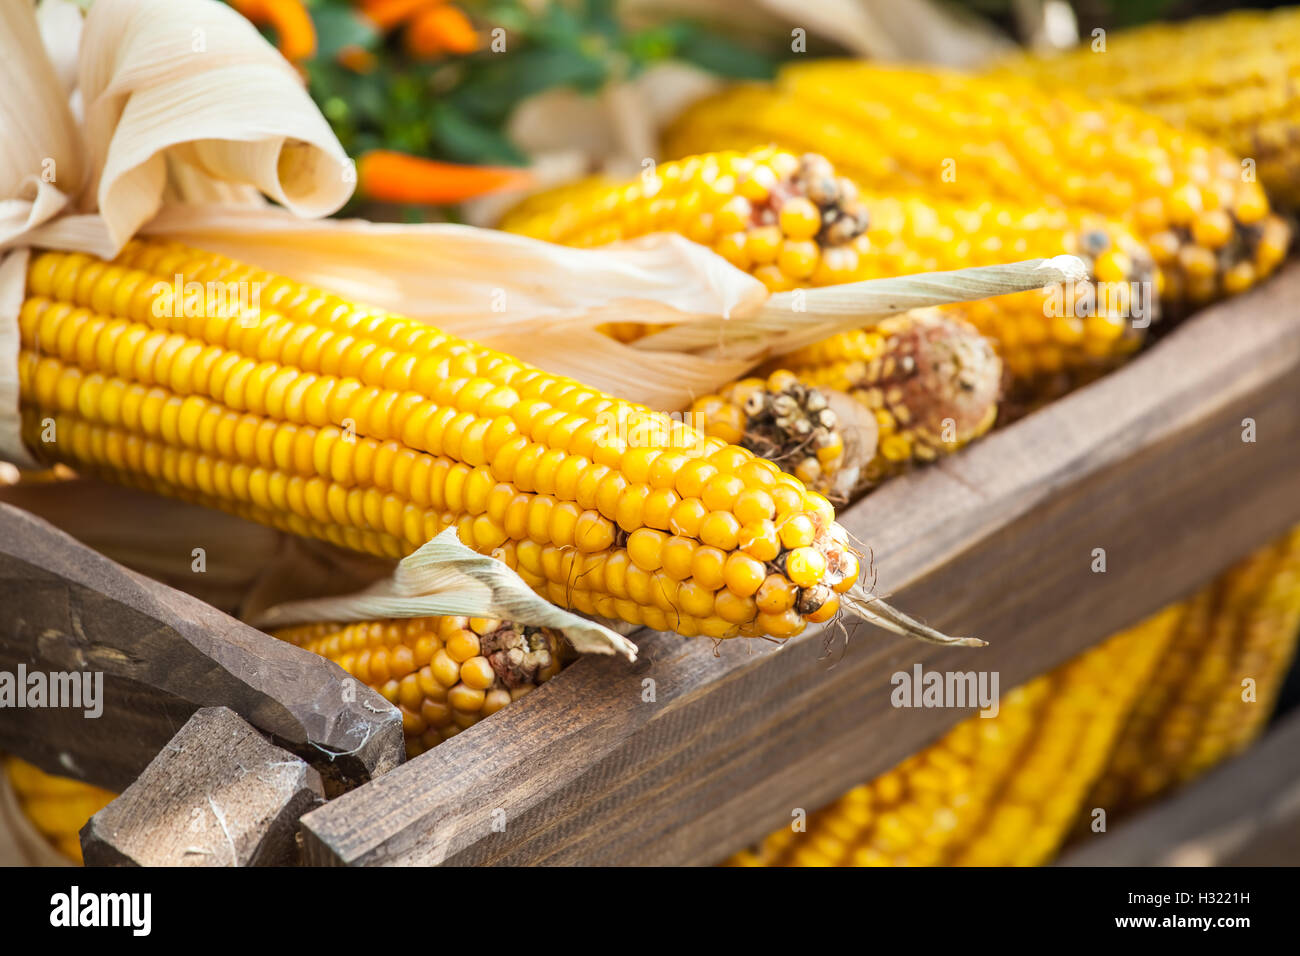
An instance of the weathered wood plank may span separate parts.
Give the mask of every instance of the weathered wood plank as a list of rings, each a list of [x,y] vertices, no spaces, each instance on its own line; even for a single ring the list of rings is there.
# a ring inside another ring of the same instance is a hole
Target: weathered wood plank
[[[997,670],[1003,690],[1062,661],[1209,579],[1214,573],[1300,519],[1300,267],[1295,266],[1265,287],[1197,316],[1124,369],[980,442],[941,466],[889,484],[841,517],[846,526],[874,550],[882,594],[950,632],[979,634],[993,643],[987,649],[938,650],[853,626],[847,646],[833,631],[805,634],[781,648],[733,641],[716,650],[710,641],[639,635],[644,664],[634,673],[615,661],[583,660],[527,698],[360,790],[336,800],[303,818],[309,859],[360,865],[392,863],[712,863],[785,822],[794,807],[813,809],[933,740],[965,711],[893,709],[889,675],[918,661],[935,670]],[[1094,548],[1105,548],[1108,572],[1091,572]],[[1242,419],[1256,421],[1258,442],[1242,442]]]
[[[81,830],[81,842],[86,866],[285,866],[298,862],[297,825],[302,814],[325,800],[321,776],[303,760],[267,742],[253,727],[224,706],[199,709],[127,789],[90,819]]]
[[[86,707],[0,707],[0,749],[23,757],[48,771],[80,778],[114,790],[125,789],[199,707],[225,705],[317,767],[335,792],[392,768],[404,756],[400,714],[379,695],[350,678],[333,663],[249,627],[193,597],[125,569],[23,510],[0,503],[0,674],[102,674],[102,716],[88,717]]]
[[[1087,835],[1058,862],[1065,866],[1173,866],[1294,865],[1300,862],[1300,710],[1282,719],[1252,748],[1154,806],[1104,833]]]

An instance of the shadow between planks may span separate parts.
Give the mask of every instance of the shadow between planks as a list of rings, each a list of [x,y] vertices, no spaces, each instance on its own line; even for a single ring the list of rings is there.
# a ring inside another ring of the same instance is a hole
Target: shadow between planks
[[[784,645],[640,634],[642,661],[634,667],[609,659],[584,659],[523,700],[448,742],[302,818],[308,861],[341,864],[712,864],[787,822],[796,808],[812,810],[930,743],[970,710],[892,708],[890,675],[920,662],[928,669],[997,671],[1003,692],[1198,587],[1222,569],[1300,519],[1300,266],[1293,266],[1265,287],[1199,314],[1123,369],[997,433],[934,468],[892,482],[842,514],[842,523],[873,550],[881,594],[948,633],[976,634],[991,642],[984,649],[943,649],[900,639],[859,623],[807,633]],[[1096,548],[1105,548],[1106,573],[1091,571]],[[1254,419],[1258,440],[1243,442],[1243,419]]]

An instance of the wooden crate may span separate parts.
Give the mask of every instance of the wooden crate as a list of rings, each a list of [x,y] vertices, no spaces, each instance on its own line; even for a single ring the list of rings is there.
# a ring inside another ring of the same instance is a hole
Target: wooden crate
[[[115,566],[29,516],[0,507],[0,670],[25,660],[65,661],[67,642],[45,633],[72,634],[88,648],[120,646],[130,630],[153,625],[202,681],[170,681],[155,661],[90,655],[112,674],[117,687],[102,733],[52,723],[36,729],[0,711],[0,746],[54,770],[118,788],[135,776],[196,708],[222,703],[324,774],[331,799],[300,817],[301,858],[315,864],[711,864],[788,821],[792,807],[814,809],[934,740],[969,711],[893,709],[890,675],[919,661],[932,670],[997,670],[1004,690],[1042,672],[1211,579],[1219,571],[1300,520],[1300,267],[1292,265],[1271,283],[1193,317],[1123,369],[992,435],[938,466],[890,483],[840,516],[845,526],[872,549],[880,593],[938,628],[985,637],[987,649],[943,649],[895,638],[862,624],[811,631],[782,645],[640,633],[641,662],[585,658],[527,697],[411,762],[396,765],[392,713],[375,694],[348,708],[336,701],[341,670],[242,625],[194,600]],[[357,741],[341,731],[361,719],[370,730],[365,748],[332,760],[319,750],[348,751]],[[1093,572],[1096,549],[1105,550],[1106,572]],[[1296,767],[1295,748],[1279,757]]]

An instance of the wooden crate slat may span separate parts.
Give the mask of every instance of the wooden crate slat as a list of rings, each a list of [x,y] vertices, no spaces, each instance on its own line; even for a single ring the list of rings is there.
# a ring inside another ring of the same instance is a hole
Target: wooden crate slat
[[[124,792],[95,814],[81,828],[80,839],[86,866],[162,866],[175,867],[288,866],[298,862],[297,821],[305,811],[325,801],[321,775],[304,760],[275,746],[227,707],[200,708]]]
[[[251,628],[198,599],[122,567],[27,512],[0,502],[0,671],[17,675],[20,663],[29,672],[103,671],[104,714],[88,719],[81,708],[0,708],[0,751],[15,753],[53,773],[80,778],[117,791],[126,788],[200,706],[227,706],[317,767],[335,791],[395,767],[403,753],[400,713],[375,692],[351,678],[329,661]]]
[[[645,663],[635,673],[614,661],[584,660],[518,703],[393,772],[303,818],[309,860],[345,864],[424,863],[712,863],[788,821],[793,808],[813,809],[932,741],[965,713],[949,709],[899,710],[890,706],[890,674],[922,661],[928,669],[998,671],[1004,692],[1199,585],[1300,518],[1300,269],[1296,266],[1257,291],[1201,313],[1125,368],[983,441],[942,465],[886,486],[841,516],[847,528],[873,547],[882,591],[899,605],[952,632],[974,633],[993,642],[984,650],[938,649],[853,626],[847,646],[828,632],[806,634],[779,649],[761,643],[688,641],[669,635],[639,635]],[[1095,546],[1107,549],[1107,574],[1089,570]],[[1258,442],[1241,442],[1242,418],[1257,420]],[[641,701],[645,678],[655,680],[656,703]]]

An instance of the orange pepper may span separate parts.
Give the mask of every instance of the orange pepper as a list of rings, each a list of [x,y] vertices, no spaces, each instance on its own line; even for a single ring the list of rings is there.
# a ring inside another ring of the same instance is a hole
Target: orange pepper
[[[457,7],[450,5],[439,5],[422,11],[412,22],[405,35],[408,50],[416,57],[427,59],[444,53],[465,54],[472,52],[478,47],[478,36],[467,16]]]
[[[423,204],[443,204],[454,203],[496,191],[521,188],[531,183],[532,175],[527,170],[514,168],[461,165],[426,159],[388,150],[375,150],[363,154],[358,161],[358,190],[362,196],[376,201]]]
[[[370,73],[376,68],[377,60],[373,53],[357,45],[349,45],[338,51],[337,58],[338,62],[347,69],[357,73]]]
[[[447,1],[445,0],[362,0],[361,6],[364,15],[378,28],[385,31],[390,30],[411,18],[425,9],[435,7]]]
[[[298,62],[309,58],[315,53],[317,40],[314,24],[301,0],[232,0],[232,6],[255,25],[269,24],[276,33],[278,48],[284,57],[292,62]]]

